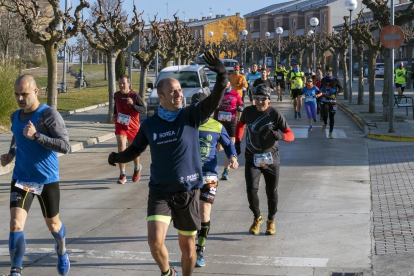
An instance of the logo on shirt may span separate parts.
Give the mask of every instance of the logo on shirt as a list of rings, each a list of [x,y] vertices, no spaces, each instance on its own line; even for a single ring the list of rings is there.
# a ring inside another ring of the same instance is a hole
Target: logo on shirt
[[[162,138],[171,136],[175,135],[175,132],[173,131],[166,131],[168,132],[160,133],[158,134],[159,138]]]

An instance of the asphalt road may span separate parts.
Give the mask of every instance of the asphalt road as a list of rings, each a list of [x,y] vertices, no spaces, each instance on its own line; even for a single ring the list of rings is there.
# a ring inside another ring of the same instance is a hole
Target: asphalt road
[[[317,122],[312,132],[307,132],[307,120],[303,109],[303,119],[294,120],[291,104],[286,97],[284,103],[272,102],[286,117],[297,138],[291,143],[280,142],[281,166],[279,188],[279,208],[276,218],[276,236],[264,236],[265,225],[259,237],[247,234],[254,217],[248,207],[244,177],[244,157],[240,157],[241,168],[230,173],[230,181],[221,181],[213,208],[211,229],[205,252],[206,267],[194,269],[194,275],[327,275],[331,272],[362,272],[366,275],[371,275],[373,241],[371,233],[371,198],[368,153],[368,141],[354,123],[340,110],[336,116],[335,139],[327,139],[327,133],[321,133],[321,122]],[[158,268],[152,258],[147,244],[146,213],[150,160],[148,150],[142,156],[143,173],[140,182],[131,183],[132,164],[127,165],[128,182],[124,185],[117,185],[118,169],[107,164],[108,153],[116,150],[116,140],[112,139],[103,143],[60,158],[61,178],[61,219],[66,224],[68,249],[71,261],[71,275],[81,276],[92,275],[160,275]],[[54,240],[45,225],[38,203],[34,202],[25,229],[27,248],[24,264],[24,275],[56,275],[56,259],[53,248]],[[6,274],[9,269],[8,245],[9,189],[11,174],[0,176],[0,213],[2,220],[0,227],[0,273]],[[171,225],[168,232],[166,243],[169,250],[171,263],[181,271],[177,232]],[[266,198],[262,178],[260,193],[262,214],[267,217]],[[221,174],[224,161],[222,151],[219,155]]]

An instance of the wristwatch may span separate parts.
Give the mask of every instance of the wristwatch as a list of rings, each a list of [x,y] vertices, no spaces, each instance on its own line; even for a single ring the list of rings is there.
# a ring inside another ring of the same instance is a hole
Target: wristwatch
[[[34,141],[37,141],[40,137],[40,133],[38,132],[37,131],[34,135]]]

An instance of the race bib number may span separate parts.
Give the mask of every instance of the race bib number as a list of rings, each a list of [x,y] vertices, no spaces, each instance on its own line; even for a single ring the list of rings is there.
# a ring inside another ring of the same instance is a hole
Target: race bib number
[[[305,102],[313,102],[314,100],[313,96],[306,96],[305,98]]]
[[[120,113],[118,113],[117,122],[120,124],[128,126],[130,122],[131,116]]]
[[[42,191],[44,187],[44,184],[31,183],[18,180],[16,181],[15,187],[19,188],[26,191],[37,195],[41,195]]]
[[[280,80],[282,79],[282,76],[277,76],[277,79]]]
[[[402,86],[400,87],[405,88],[406,84],[404,83],[400,85]]]
[[[223,121],[230,122],[231,120],[231,114],[232,116],[231,112],[219,111],[218,115],[218,119],[219,121]]]
[[[294,86],[296,86],[294,87],[298,89],[301,88],[301,84],[297,83],[296,82]]]
[[[254,154],[254,163],[256,167],[263,167],[270,164],[273,164],[273,157],[271,152],[267,152],[269,153],[258,154]]]

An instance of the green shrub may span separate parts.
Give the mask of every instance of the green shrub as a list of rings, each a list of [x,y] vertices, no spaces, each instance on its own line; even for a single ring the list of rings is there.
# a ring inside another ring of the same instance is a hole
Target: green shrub
[[[12,112],[18,108],[14,95],[14,83],[18,76],[18,71],[16,67],[12,65],[7,65],[6,61],[5,64],[0,66],[0,126],[4,126],[6,127],[10,126],[10,116]]]

